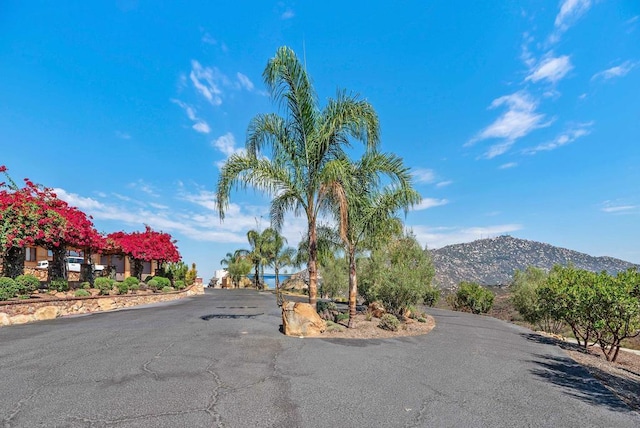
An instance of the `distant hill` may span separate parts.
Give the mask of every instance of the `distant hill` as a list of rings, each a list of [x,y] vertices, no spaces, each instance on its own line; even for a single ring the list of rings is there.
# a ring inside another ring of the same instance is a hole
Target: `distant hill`
[[[606,271],[613,274],[638,265],[611,257],[595,257],[582,253],[563,248],[553,246],[548,244],[505,236],[483,239],[467,243],[451,245],[431,251],[436,272],[434,283],[442,288],[453,288],[462,281],[471,281],[486,285],[507,285],[511,283],[515,270],[523,270],[531,265],[549,270],[555,264],[567,265],[571,263],[578,268],[593,271]]]

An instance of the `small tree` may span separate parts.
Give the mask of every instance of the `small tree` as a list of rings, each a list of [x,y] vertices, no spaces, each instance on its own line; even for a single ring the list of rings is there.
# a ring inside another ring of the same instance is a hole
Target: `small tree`
[[[516,270],[511,288],[513,293],[511,300],[515,308],[522,316],[525,321],[537,326],[540,330],[553,333],[558,333],[562,327],[562,322],[554,318],[553,312],[548,305],[543,305],[537,291],[547,283],[548,273],[542,269],[530,266],[523,271]]]
[[[452,305],[454,310],[468,311],[474,314],[478,314],[487,313],[492,307],[494,299],[494,294],[489,290],[476,283],[470,282],[461,282],[459,287],[452,300]]]

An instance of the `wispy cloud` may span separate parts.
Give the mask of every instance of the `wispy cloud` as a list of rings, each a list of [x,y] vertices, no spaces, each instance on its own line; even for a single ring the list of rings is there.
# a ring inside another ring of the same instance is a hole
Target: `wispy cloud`
[[[540,61],[540,62],[525,79],[527,81],[531,81],[535,83],[544,80],[554,84],[566,76],[567,73],[573,68],[570,59],[567,55],[556,57],[549,55]]]
[[[417,183],[430,183],[434,182],[436,178],[436,173],[431,169],[417,168],[412,170],[413,177]]]
[[[413,232],[418,240],[422,245],[426,245],[430,248],[439,248],[448,245],[473,241],[474,240],[493,237],[520,230],[524,227],[519,224],[501,224],[503,225],[467,227],[441,227],[411,226],[410,228]]]
[[[630,61],[626,61],[618,66],[615,66],[597,73],[592,76],[591,80],[599,79],[607,80],[618,77],[622,77],[629,73],[629,72],[638,64]]]
[[[590,134],[593,122],[588,122],[575,125],[559,135],[553,140],[539,145],[535,147],[523,150],[523,153],[531,155],[535,154],[541,151],[550,151],[571,143],[582,137]]]
[[[603,207],[602,210],[603,212],[612,213],[616,213],[625,212],[636,209],[637,207],[638,206],[630,205],[624,205],[620,206],[613,206]]]
[[[218,69],[209,67],[203,67],[196,59],[191,61],[192,68],[189,75],[190,79],[197,91],[213,105],[217,106],[222,104],[222,92],[220,88],[220,81],[226,78]]]
[[[291,19],[296,16],[295,15],[294,11],[291,9],[286,9],[281,15],[281,19],[286,20]]]
[[[249,78],[245,75],[239,72],[237,74],[237,78],[240,84],[240,86],[249,91],[253,91],[254,89],[254,85]]]
[[[225,155],[225,160],[217,162],[217,166],[221,168],[227,158],[236,153],[241,153],[246,152],[244,148],[235,146],[237,145],[234,135],[230,132],[225,134],[212,141],[211,142],[211,146],[215,148]]]
[[[140,179],[136,181],[128,184],[127,187],[139,190],[145,193],[150,196],[156,197],[160,197],[155,187],[147,183],[142,179]]]
[[[606,200],[602,203],[600,209],[602,212],[614,214],[629,214],[638,210],[639,206],[637,205],[626,203],[628,202]]]
[[[115,134],[117,138],[127,140],[131,139],[131,135],[125,132],[119,131],[115,131]]]
[[[507,106],[507,111],[505,112],[490,125],[481,131],[464,146],[470,146],[479,141],[490,139],[503,139],[504,141],[489,148],[489,150],[483,156],[489,159],[507,152],[516,140],[525,136],[536,129],[549,126],[551,122],[544,122],[545,115],[536,112],[537,107],[537,103],[529,94],[524,91],[520,91],[513,94],[501,97],[494,100],[489,108],[494,109],[503,106]]]
[[[518,166],[518,163],[514,162],[511,162],[503,164],[498,167],[500,169],[510,169],[515,167]]]
[[[563,0],[561,3],[559,12],[555,18],[554,27],[554,31],[549,38],[550,43],[555,43],[559,40],[561,35],[566,31],[583,15],[588,11],[592,4],[591,0]]]
[[[448,186],[454,182],[451,180],[445,180],[447,181],[443,181],[436,183],[435,187],[440,188]]]
[[[207,122],[199,118],[196,114],[196,110],[191,106],[179,100],[175,99],[171,99],[171,101],[181,107],[185,112],[190,120],[195,123],[191,126],[197,132],[206,134],[210,133],[211,130]]]
[[[423,198],[420,204],[417,205],[412,208],[412,211],[417,211],[429,209],[435,207],[442,206],[447,204],[450,202],[446,199],[424,198]]]

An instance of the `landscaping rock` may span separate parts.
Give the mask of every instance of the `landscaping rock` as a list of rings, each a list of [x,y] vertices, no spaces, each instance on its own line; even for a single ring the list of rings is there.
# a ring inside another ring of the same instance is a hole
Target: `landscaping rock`
[[[100,298],[102,299],[98,299],[97,303],[101,311],[106,311],[114,309],[115,307],[113,299],[107,298]]]
[[[374,302],[369,305],[369,310],[371,313],[373,317],[380,318],[385,314],[386,314],[386,311],[384,307],[381,303],[377,302]]]
[[[285,335],[296,336],[313,336],[318,335],[325,331],[327,327],[325,321],[320,318],[313,306],[307,303],[295,302],[285,302],[282,307],[283,330]]]
[[[33,316],[34,316],[35,320],[46,320],[55,319],[59,313],[59,309],[55,306],[46,306],[36,310]]]
[[[0,313],[0,326],[6,326],[11,324],[9,316],[5,313]]]
[[[34,321],[34,316],[32,315],[17,315],[12,317],[11,316],[10,322],[12,325],[15,324],[22,324]]]

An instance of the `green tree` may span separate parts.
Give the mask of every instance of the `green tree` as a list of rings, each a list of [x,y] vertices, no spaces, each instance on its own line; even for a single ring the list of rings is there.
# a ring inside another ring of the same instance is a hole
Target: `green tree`
[[[340,225],[340,234],[343,241],[349,264],[349,328],[355,327],[356,301],[358,292],[356,256],[364,249],[367,242],[371,243],[381,236],[385,236],[386,226],[395,220],[400,221],[394,216],[402,209],[406,211],[409,207],[420,202],[421,196],[412,188],[410,170],[402,164],[402,160],[394,155],[370,151],[364,154],[357,163],[346,160],[332,164],[336,185],[333,197]],[[383,187],[381,183],[384,177],[391,182]]]
[[[474,314],[479,314],[486,313],[492,308],[494,299],[494,293],[478,284],[471,282],[461,282],[458,289],[454,295],[451,302],[454,310],[468,311]]]
[[[294,248],[284,246],[287,242],[286,238],[284,237],[274,229],[271,229],[272,233],[269,241],[268,256],[268,264],[274,268],[276,297],[278,305],[282,305],[282,299],[280,287],[279,274],[280,269],[284,266],[290,266],[295,265],[296,252]]]
[[[380,301],[387,311],[402,317],[410,307],[419,303],[424,297],[426,292],[432,288],[431,284],[435,271],[428,253],[421,248],[415,237],[410,233],[394,237],[373,251],[369,259],[360,263],[360,293],[367,302]]]
[[[332,255],[330,260],[325,260],[323,264],[321,264],[322,274],[322,279],[319,291],[322,297],[333,299],[337,296],[343,295],[348,289],[349,278],[348,273],[349,272],[348,263],[345,257],[341,255],[339,256]]]
[[[239,281],[244,277],[248,275],[252,268],[252,264],[251,261],[244,257],[238,257],[229,264],[227,268],[228,273],[235,287],[239,287]]]
[[[367,148],[375,148],[379,140],[379,127],[377,114],[369,103],[340,90],[335,99],[330,99],[323,109],[319,108],[317,98],[305,68],[290,48],[282,46],[269,61],[263,73],[263,78],[274,100],[285,109],[285,117],[274,114],[262,114],[253,118],[249,125],[246,152],[232,155],[223,166],[217,185],[217,206],[222,220],[229,203],[230,189],[237,185],[253,187],[272,195],[270,214],[272,225],[280,231],[286,211],[293,211],[296,215],[304,213],[308,224],[309,257],[307,262],[309,275],[309,303],[315,306],[317,295],[317,216],[328,207],[326,190],[330,185],[327,168],[330,163],[345,156],[344,148],[352,139],[364,142]],[[263,150],[270,150],[267,157],[262,154]]]
[[[543,269],[532,266],[528,266],[524,271],[517,270],[515,271],[511,287],[512,293],[511,301],[515,308],[522,316],[525,321],[537,326],[540,330],[553,333],[560,333],[563,323],[555,317],[553,307],[549,305],[551,301],[545,300],[543,305],[539,297],[538,290],[547,283],[548,273]]]
[[[273,250],[276,231],[270,228],[268,228],[261,232],[252,229],[247,232],[247,237],[251,250],[247,251],[247,256],[252,263],[255,270],[254,277],[254,284],[257,289],[261,289],[264,285],[264,281],[260,279],[265,265],[270,263],[270,256]]]

